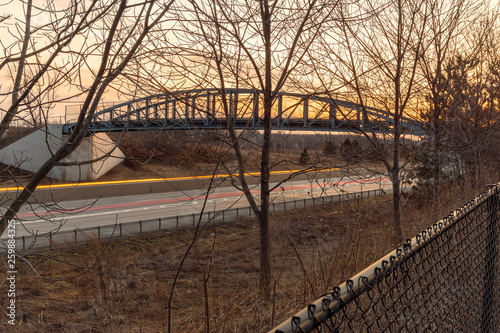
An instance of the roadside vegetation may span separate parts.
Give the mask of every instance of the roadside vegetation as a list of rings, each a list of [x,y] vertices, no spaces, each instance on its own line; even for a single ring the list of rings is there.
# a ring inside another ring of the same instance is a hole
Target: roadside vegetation
[[[127,156],[123,164],[100,180],[219,174],[230,174],[233,186],[243,193],[256,218],[218,226],[150,234],[104,243],[90,240],[87,246],[18,259],[18,324],[14,331],[147,331],[190,332],[265,331],[335,285],[338,284],[484,189],[487,183],[498,183],[500,158],[500,46],[499,5],[480,0],[373,0],[342,2],[334,0],[250,1],[149,1],[136,3],[125,0],[60,2],[48,0],[42,6],[30,0],[2,6],[6,14],[0,14],[0,27],[5,33],[0,61],[2,84],[0,138],[9,131],[12,136],[0,142],[0,147],[23,134],[18,121],[24,122],[28,131],[48,123],[57,104],[73,99],[80,100],[72,132],[35,173],[25,173],[14,165],[0,165],[2,187],[24,185],[14,200],[3,198],[0,222],[1,235],[40,184],[55,182],[45,177],[55,166],[89,164],[93,161],[63,162],[85,141],[94,117],[104,103],[115,97],[123,101],[187,90],[177,108],[197,114],[193,90],[212,89],[212,120],[226,125],[222,132],[120,132],[110,137]],[[270,214],[270,173],[279,170],[312,170],[321,168],[340,168],[348,174],[382,174],[392,182],[392,196],[346,202],[292,212]],[[332,124],[346,122],[357,134],[322,136],[279,132],[272,123],[285,120],[330,119]],[[328,97],[330,105],[314,112],[315,104],[300,100],[283,114],[276,115],[282,92]],[[239,130],[235,120],[257,111],[261,130]],[[249,172],[259,173],[259,197],[247,181]],[[403,126],[411,118],[423,136],[412,136]],[[253,90],[255,105],[241,99],[239,91]],[[140,118],[140,106],[120,118]],[[49,213],[59,203],[40,203]],[[336,100],[357,104],[355,109],[344,107]],[[156,114],[167,111],[155,104]],[[172,119],[180,119],[173,107]],[[5,278],[0,291],[5,295]]]
[[[259,273],[258,223],[255,217],[215,226],[203,226],[178,278],[171,305],[171,328],[173,332],[265,332],[313,300],[380,258],[394,248],[387,232],[392,212],[391,196],[382,196],[377,198],[350,200],[332,204],[272,214],[272,263],[276,268],[273,276],[271,297],[267,300],[259,296],[257,280]],[[90,238],[88,244],[79,246],[70,251],[62,249],[27,257],[33,267],[22,261],[18,266],[18,300],[20,318],[14,332],[88,331],[97,332],[141,332],[166,331],[169,295],[179,264],[195,234],[194,227],[174,231],[164,231],[101,242]],[[462,186],[471,182],[465,179],[457,183],[442,184],[444,193],[439,210],[427,209],[435,206],[431,200],[409,196],[404,199],[403,229],[405,238],[410,238],[471,197],[477,189]],[[7,329],[6,322],[2,320],[3,329]],[[4,284],[0,293],[6,293]]]

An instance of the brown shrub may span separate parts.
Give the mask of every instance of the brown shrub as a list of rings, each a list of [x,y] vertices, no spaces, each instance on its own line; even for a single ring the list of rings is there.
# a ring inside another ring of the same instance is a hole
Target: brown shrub
[[[191,167],[198,163],[216,163],[220,157],[218,141],[212,137],[209,137],[203,133],[185,133],[162,131],[150,131],[146,132],[137,132],[127,133],[119,139],[119,148],[124,152],[128,159],[125,161],[125,165],[135,170],[142,163],[156,161],[171,165],[183,167]],[[116,136],[114,140],[118,140]]]

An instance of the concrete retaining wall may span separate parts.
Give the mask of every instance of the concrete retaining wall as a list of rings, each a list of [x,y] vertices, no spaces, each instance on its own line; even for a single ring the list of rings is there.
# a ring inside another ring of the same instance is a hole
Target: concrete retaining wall
[[[62,125],[51,125],[46,128],[38,130],[11,144],[0,150],[0,160],[3,164],[16,166],[24,170],[34,172],[38,170],[47,160],[62,144]],[[63,170],[59,166],[49,172],[48,177],[62,179],[63,175]]]
[[[58,149],[62,146],[63,142],[68,136],[62,134],[62,125],[51,124],[30,134],[23,138],[0,150],[0,161],[5,164],[17,166],[22,169],[32,172],[36,172],[52,155]],[[95,180],[123,161],[124,154],[117,148],[112,151],[111,156],[101,161],[77,166],[56,166],[48,173],[48,177],[61,180],[73,182]],[[105,133],[100,133],[85,138],[79,147],[62,162],[69,163],[91,161],[103,156],[115,147],[113,143]]]
[[[88,164],[78,166],[56,167],[63,169],[62,174],[58,179],[69,181],[87,181],[96,180],[117,165],[122,162],[125,155],[119,150],[108,136],[104,133],[97,133],[84,139],[78,148],[63,161],[66,163],[83,162],[97,159],[107,154],[113,149],[110,156],[102,160]],[[68,135],[64,135],[63,139],[67,136]]]

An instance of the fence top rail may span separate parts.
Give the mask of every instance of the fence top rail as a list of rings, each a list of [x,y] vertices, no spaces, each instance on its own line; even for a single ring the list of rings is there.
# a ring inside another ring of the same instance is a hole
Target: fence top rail
[[[500,183],[490,186],[487,190],[475,197],[470,201],[454,211],[451,211],[448,216],[440,220],[417,235],[413,239],[409,239],[393,251],[388,254],[359,273],[352,277],[342,284],[310,304],[305,308],[276,327],[269,331],[269,333],[310,332],[364,292],[369,289],[375,286],[377,282],[381,281],[407,260],[412,257],[422,248],[431,242],[446,230],[472,212],[475,208],[484,203],[490,198],[500,192]]]

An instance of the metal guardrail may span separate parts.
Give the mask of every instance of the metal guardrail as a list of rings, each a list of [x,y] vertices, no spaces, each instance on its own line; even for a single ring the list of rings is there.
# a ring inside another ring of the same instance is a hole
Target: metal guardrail
[[[401,332],[425,332],[429,331],[450,332],[495,332],[500,327],[499,304],[498,300],[500,284],[498,270],[499,198],[500,184],[497,184],[446,217],[406,242],[383,258],[312,303],[270,332],[378,332],[382,331]]]
[[[112,224],[108,225],[45,233],[44,234],[16,236],[16,245],[18,250],[34,250],[52,248],[60,244],[73,244],[87,241],[91,238],[104,239],[111,237],[122,237],[128,235],[141,233],[196,225],[199,220],[200,214],[193,213],[186,215],[169,217]],[[309,206],[320,205],[349,199],[374,197],[386,193],[380,189],[350,193],[343,193],[334,195],[288,201],[277,202],[271,203],[271,211],[274,212],[292,209],[304,208]],[[201,223],[211,223],[215,224],[229,222],[239,218],[248,217],[252,217],[253,213],[250,207],[237,207],[228,209],[215,211],[205,211],[201,218]]]

